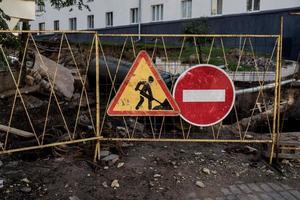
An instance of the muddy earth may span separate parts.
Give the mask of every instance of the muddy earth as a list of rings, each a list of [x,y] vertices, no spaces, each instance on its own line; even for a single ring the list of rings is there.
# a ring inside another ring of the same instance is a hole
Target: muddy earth
[[[261,146],[253,146],[257,151],[244,145],[220,144],[158,143],[122,143],[117,145],[110,143],[102,145],[102,155],[114,155],[113,159],[103,160],[96,163],[92,162],[92,154],[86,153],[94,149],[85,149],[83,145],[70,147],[69,153],[59,156],[53,156],[53,151],[48,150],[0,156],[0,193],[1,199],[22,200],[29,199],[69,200],[118,199],[195,199],[214,198],[222,195],[221,188],[234,184],[247,183],[271,182],[288,185],[296,190],[300,190],[300,160],[278,160],[276,165],[270,166],[267,160],[260,155]]]

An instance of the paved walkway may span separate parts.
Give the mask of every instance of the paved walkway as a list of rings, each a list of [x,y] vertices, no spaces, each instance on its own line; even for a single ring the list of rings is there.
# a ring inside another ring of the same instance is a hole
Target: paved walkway
[[[221,189],[223,196],[214,198],[206,198],[203,200],[300,200],[300,193],[299,191],[288,186],[283,184],[277,183],[251,183],[249,184],[239,184],[231,185],[227,187]]]

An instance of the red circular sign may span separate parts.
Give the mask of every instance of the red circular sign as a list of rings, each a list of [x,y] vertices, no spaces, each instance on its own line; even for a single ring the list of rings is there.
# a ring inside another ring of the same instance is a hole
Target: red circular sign
[[[234,105],[235,97],[235,91],[234,84],[225,71],[213,65],[204,64],[192,67],[180,75],[174,86],[173,95],[181,111],[181,117],[186,121],[197,126],[210,126],[218,123],[224,119],[229,113]]]

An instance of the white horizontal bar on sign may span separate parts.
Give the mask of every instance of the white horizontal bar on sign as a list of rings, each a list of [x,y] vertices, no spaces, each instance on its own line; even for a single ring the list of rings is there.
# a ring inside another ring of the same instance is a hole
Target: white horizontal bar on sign
[[[212,89],[208,90],[183,90],[183,102],[225,102],[225,90],[217,89]]]

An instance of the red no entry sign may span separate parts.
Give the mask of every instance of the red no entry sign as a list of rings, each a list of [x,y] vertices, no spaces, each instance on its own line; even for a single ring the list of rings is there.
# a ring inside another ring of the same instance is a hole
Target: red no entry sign
[[[186,121],[194,125],[199,126],[210,126],[218,123],[224,119],[228,115],[232,108],[234,104],[235,96],[235,91],[233,83],[225,71],[217,67],[212,65],[205,64],[203,65],[198,65],[191,68],[182,73],[176,82],[173,91],[173,95],[181,111],[181,117]]]

